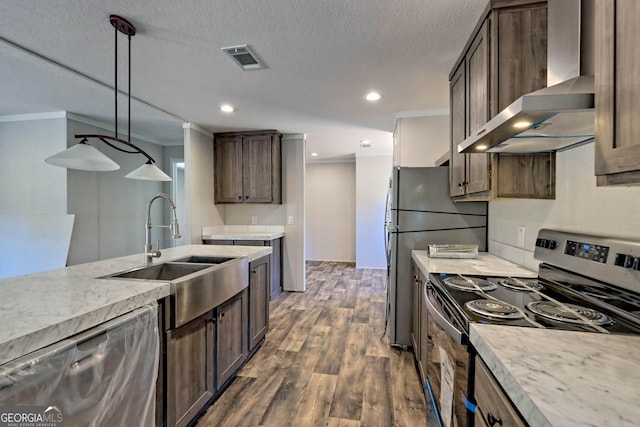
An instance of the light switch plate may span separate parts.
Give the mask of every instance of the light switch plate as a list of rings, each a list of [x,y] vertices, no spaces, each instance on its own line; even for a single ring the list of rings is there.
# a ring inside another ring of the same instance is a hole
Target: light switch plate
[[[294,223],[294,217],[292,216],[288,216],[287,223],[289,225],[293,225]]]
[[[517,237],[517,247],[524,248],[525,244],[525,233],[526,231],[524,226],[519,226],[517,232],[518,232]]]
[[[255,215],[254,214],[251,218],[251,221],[252,225],[256,225],[258,222],[258,217]]]

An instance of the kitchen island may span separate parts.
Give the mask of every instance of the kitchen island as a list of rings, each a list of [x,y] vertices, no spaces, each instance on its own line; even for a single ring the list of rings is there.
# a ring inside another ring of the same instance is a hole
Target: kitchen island
[[[78,265],[44,272],[0,280],[0,292],[3,296],[0,302],[0,322],[3,326],[0,332],[0,364],[4,363],[103,323],[151,302],[163,299],[170,294],[170,283],[100,278],[104,276],[144,265],[146,260],[142,253],[128,256]],[[199,245],[188,245],[164,250],[160,258],[154,259],[154,264],[170,261],[193,255],[203,256],[247,257],[251,261],[270,254],[273,249],[266,247]]]

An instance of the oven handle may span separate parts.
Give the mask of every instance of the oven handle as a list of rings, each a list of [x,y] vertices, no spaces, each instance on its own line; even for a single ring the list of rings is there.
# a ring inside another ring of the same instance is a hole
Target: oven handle
[[[427,308],[428,312],[431,313],[436,324],[440,327],[448,334],[459,344],[464,344],[464,334],[460,331],[443,316],[431,302],[428,295],[428,289],[432,287],[427,283],[424,287],[424,298]]]

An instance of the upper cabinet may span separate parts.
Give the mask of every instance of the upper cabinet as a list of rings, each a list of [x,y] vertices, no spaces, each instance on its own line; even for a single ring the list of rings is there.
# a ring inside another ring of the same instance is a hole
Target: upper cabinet
[[[275,131],[256,131],[251,132],[217,133],[214,138],[215,198],[215,203],[282,203],[281,192],[282,182],[281,159],[281,135]]]
[[[640,62],[640,28],[637,24],[640,20],[640,3],[636,0],[597,0],[596,5],[596,53],[595,94],[596,117],[595,124],[596,138],[595,167],[598,185],[640,184],[640,122],[636,119],[640,114],[640,81],[637,75],[637,69]]]
[[[468,137],[482,131],[482,127],[495,115],[522,95],[546,86],[547,46],[547,2],[493,0],[483,15],[450,75],[451,142],[450,179],[451,196],[458,200],[483,200],[499,198],[555,198],[555,153],[508,154],[458,153],[456,146]]]

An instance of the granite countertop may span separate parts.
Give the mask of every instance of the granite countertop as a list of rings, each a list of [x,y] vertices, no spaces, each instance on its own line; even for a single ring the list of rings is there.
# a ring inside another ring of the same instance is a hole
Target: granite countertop
[[[597,426],[636,427],[640,418],[640,366],[637,356],[640,351],[640,336],[606,334],[477,324],[471,324],[470,341],[527,422],[533,426],[576,427]]]
[[[145,265],[144,253],[129,256],[94,262],[33,274],[0,280],[0,325],[0,364],[54,343],[152,302],[170,295],[170,283],[134,281],[115,279],[97,279],[99,277]],[[272,247],[259,248],[246,246],[190,245],[163,250],[160,258],[154,259],[155,264],[193,255],[212,256],[247,257],[251,261],[271,253]]]
[[[284,232],[254,232],[250,231],[242,232],[241,231],[225,232],[222,231],[211,234],[202,234],[202,240],[263,240],[261,241],[273,240],[284,237]]]
[[[486,252],[479,252],[477,258],[465,259],[429,258],[426,250],[412,250],[412,257],[413,259],[424,274],[444,273],[476,275],[508,276],[525,277],[537,277],[537,272],[528,269]]]

